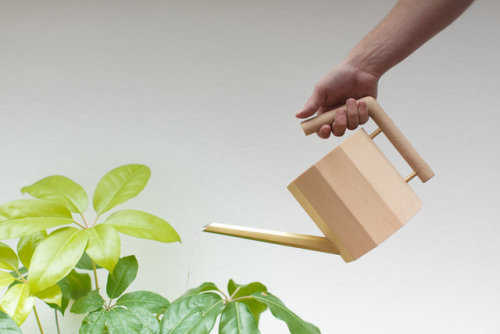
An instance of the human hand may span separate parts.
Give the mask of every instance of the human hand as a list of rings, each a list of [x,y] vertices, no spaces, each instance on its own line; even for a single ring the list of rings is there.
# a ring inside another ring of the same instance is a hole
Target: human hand
[[[314,91],[302,110],[296,114],[296,118],[307,118],[316,113],[318,115],[342,105],[346,104],[346,108],[339,111],[336,115],[333,123],[322,126],[317,133],[320,138],[327,139],[332,132],[336,136],[341,136],[345,133],[346,129],[352,130],[368,121],[368,112],[366,104],[362,102],[358,104],[356,100],[365,96],[371,96],[376,98],[379,78],[375,75],[361,70],[345,62],[336,66],[324,77],[315,85]]]

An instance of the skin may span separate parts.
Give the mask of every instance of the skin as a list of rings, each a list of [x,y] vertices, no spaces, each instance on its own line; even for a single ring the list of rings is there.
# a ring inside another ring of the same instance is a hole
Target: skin
[[[344,61],[331,69],[315,86],[312,94],[301,111],[296,114],[297,118],[307,118],[315,114],[320,114],[346,103],[346,108],[337,113],[333,123],[322,126],[317,134],[321,138],[327,139],[332,132],[335,136],[342,136],[347,129],[352,130],[368,121],[368,112],[365,103],[357,103],[356,99],[366,96],[372,96],[376,99],[378,84],[381,76],[450,24],[469,7],[473,0],[400,0],[380,23],[357,44]]]

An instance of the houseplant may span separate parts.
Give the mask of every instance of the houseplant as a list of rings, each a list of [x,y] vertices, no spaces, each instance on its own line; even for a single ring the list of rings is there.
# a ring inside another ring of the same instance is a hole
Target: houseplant
[[[210,333],[219,317],[218,333],[259,333],[258,325],[260,314],[268,309],[276,318],[285,321],[291,333],[319,333],[319,328],[301,319],[291,311],[261,283],[238,284],[230,279],[226,294],[213,283],[206,282],[195,288],[189,290],[172,302],[156,293],[148,291],[124,292],[137,276],[138,264],[134,255],[122,257],[119,233],[165,243],[180,242],[180,237],[172,226],[161,218],[139,210],[126,209],[114,212],[103,221],[99,220],[101,215],[139,194],[145,188],[150,176],[150,168],[140,164],[131,164],[114,168],[100,180],[93,195],[93,207],[97,216],[93,222],[86,221],[85,211],[88,205],[88,195],[79,184],[64,176],[58,175],[50,176],[23,188],[22,192],[34,198],[17,200],[0,205],[0,240],[18,239],[16,251],[4,243],[0,243],[0,288],[7,289],[0,300],[0,330],[4,333],[21,333],[17,325],[21,325],[32,311],[35,315],[40,332],[43,333],[43,324],[34,305],[35,297],[43,301],[54,310],[58,333],[61,332],[57,317],[65,314],[71,302],[71,312],[85,315],[79,333],[146,333],[197,334]],[[105,289],[99,285],[97,273],[99,269],[109,271]]]

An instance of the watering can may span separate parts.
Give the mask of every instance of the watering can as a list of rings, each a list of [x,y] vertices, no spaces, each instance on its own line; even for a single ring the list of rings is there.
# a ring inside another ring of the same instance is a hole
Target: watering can
[[[329,253],[338,254],[347,262],[355,260],[379,245],[412,218],[421,208],[422,202],[407,183],[417,175],[423,183],[432,178],[434,173],[384,111],[373,97],[365,97],[357,101],[366,103],[369,115],[379,128],[369,135],[362,127],[355,132],[329,153],[299,176],[287,187],[325,236],[315,236],[214,223],[205,226],[204,231],[214,233],[261,241]],[[372,140],[382,131],[409,165],[413,172],[404,179]],[[332,124],[336,111],[347,107],[343,106],[302,122],[302,127],[306,135],[314,133],[324,124]]]

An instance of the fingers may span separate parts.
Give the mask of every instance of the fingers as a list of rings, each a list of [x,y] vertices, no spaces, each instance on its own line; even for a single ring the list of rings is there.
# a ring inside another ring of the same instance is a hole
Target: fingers
[[[369,117],[367,104],[364,102],[360,102],[358,105],[358,111],[359,123],[360,125],[364,124],[368,121]]]
[[[357,102],[355,99],[351,98],[346,101],[346,109],[347,123],[347,127],[349,130],[353,130],[359,125],[358,108]]]
[[[298,118],[306,118],[311,116],[317,111],[320,106],[321,103],[319,97],[320,94],[315,90],[309,99],[306,103],[302,110],[298,112],[295,116]]]
[[[356,129],[359,125],[364,124],[369,120],[368,108],[365,102],[357,102],[355,99],[351,98],[346,101],[346,108],[339,110],[335,116],[334,122],[330,125],[324,125],[318,130],[317,134],[320,138],[325,139],[329,138],[331,132],[334,135],[339,137],[345,134],[346,129],[352,130]],[[318,113],[324,108],[322,107]]]
[[[348,120],[347,119],[346,111],[345,109],[341,109],[336,113],[334,122],[332,126],[332,133],[336,136],[343,136],[346,130]]]

